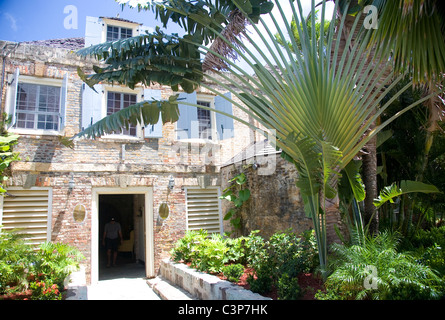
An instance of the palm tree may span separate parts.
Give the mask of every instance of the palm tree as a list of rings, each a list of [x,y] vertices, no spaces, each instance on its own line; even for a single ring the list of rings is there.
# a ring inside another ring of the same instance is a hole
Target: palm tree
[[[318,41],[314,26],[310,33],[304,23],[304,17],[301,1],[289,1],[289,6],[300,36],[301,55],[295,54],[290,46],[280,44],[275,37],[275,31],[283,39],[292,32],[291,23],[281,1],[275,0],[276,12],[268,11],[272,24],[268,24],[259,14],[255,15],[250,1],[224,3],[241,12],[251,27],[251,31],[240,31],[245,42],[224,38],[223,28],[216,28],[212,20],[190,14],[179,5],[185,1],[163,1],[164,7],[189,19],[195,19],[210,33],[221,39],[242,60],[254,70],[255,75],[249,74],[235,62],[217,52],[200,37],[189,34],[183,37],[167,37],[174,58],[168,61],[169,68],[160,66],[170,72],[167,81],[176,90],[179,83],[185,90],[201,86],[229,101],[256,120],[266,131],[253,126],[231,115],[223,114],[238,120],[269,137],[274,134],[277,148],[281,149],[288,160],[294,163],[299,173],[297,185],[301,191],[307,215],[312,218],[317,238],[321,268],[325,269],[327,261],[327,235],[332,233],[334,223],[327,223],[338,218],[337,180],[341,171],[379,131],[383,129],[392,119],[373,128],[375,121],[391,102],[409,87],[410,83],[397,92],[390,101],[380,106],[383,96],[396,86],[405,76],[393,76],[390,60],[380,58],[386,55],[366,51],[371,33],[364,32],[357,36],[361,14],[358,14],[344,45],[341,37],[333,36],[344,31],[346,14],[338,24],[331,24],[328,34],[321,30]],[[152,41],[154,36],[160,37],[159,31],[154,35],[145,35],[80,50],[79,55],[91,55],[104,60],[108,66],[91,76],[82,76],[88,81],[115,81],[126,85],[141,82],[147,84],[153,80],[142,68],[153,68],[153,60],[159,67],[160,61],[157,56],[145,55],[149,48],[156,49],[164,46],[165,42]],[[116,130],[131,123],[156,123],[147,114],[156,113],[157,102],[144,102],[116,113],[97,123],[77,135],[93,137]],[[227,67],[225,72],[203,72],[198,60],[194,57],[187,69],[174,69],[183,62],[175,48],[183,46],[191,52],[194,46],[199,54],[211,54],[223,61]],[[176,96],[160,105],[163,121],[174,121],[174,117],[164,118],[163,108],[172,108],[177,103]],[[321,9],[321,25],[325,22],[326,4],[324,0]],[[217,8],[206,2],[209,12],[216,12]],[[205,79],[218,84],[222,91],[207,82],[200,79]],[[425,98],[407,107],[405,111],[426,100]],[[313,15],[309,20],[313,27],[317,21]],[[182,102],[191,107],[210,108]],[[290,37],[293,48],[297,47],[295,41]],[[232,98],[223,95],[230,90]],[[315,12],[315,1],[312,1],[312,11]],[[225,25],[230,20],[226,12]],[[367,60],[360,58],[368,53]],[[374,68],[378,63],[383,69]],[[349,50],[341,50],[345,45]],[[257,38],[253,39],[251,34],[255,34]]]

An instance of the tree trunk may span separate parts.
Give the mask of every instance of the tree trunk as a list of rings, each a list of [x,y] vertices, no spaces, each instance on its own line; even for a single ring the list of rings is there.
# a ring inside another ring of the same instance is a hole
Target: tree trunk
[[[364,209],[363,216],[364,224],[366,227],[369,223],[369,233],[374,234],[378,231],[379,223],[379,218],[377,210],[373,203],[374,199],[377,198],[377,161],[376,138],[372,138],[366,145],[365,148],[366,154],[362,156],[362,179],[365,187],[366,195],[364,202]],[[372,125],[371,129],[376,126]]]

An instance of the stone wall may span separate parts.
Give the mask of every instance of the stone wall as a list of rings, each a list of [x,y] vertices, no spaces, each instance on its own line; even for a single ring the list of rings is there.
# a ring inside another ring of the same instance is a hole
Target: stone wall
[[[221,170],[221,181],[223,190],[230,185],[228,181],[241,172],[245,173],[247,180],[246,185],[251,193],[251,198],[241,207],[242,225],[241,230],[234,230],[229,221],[224,221],[226,231],[232,230],[237,235],[247,235],[254,230],[260,230],[259,235],[268,238],[276,232],[283,231],[290,229],[298,234],[313,227],[312,219],[307,217],[304,211],[304,206],[299,190],[296,186],[298,175],[295,166],[282,158],[279,154],[268,154],[269,160],[265,161],[260,158],[249,158],[223,166]],[[346,231],[344,224],[341,220],[339,211],[335,210],[329,213],[326,218],[328,244],[339,240],[334,227],[335,225],[344,235]],[[233,206],[228,200],[222,200],[223,215]],[[270,167],[266,170],[261,170],[266,164]]]
[[[15,151],[19,152],[21,160],[12,164],[12,176],[8,183],[8,187],[48,187],[52,189],[52,222],[51,240],[67,243],[80,249],[86,258],[85,263],[89,282],[90,278],[92,251],[92,216],[93,206],[92,192],[94,188],[103,187],[121,189],[133,187],[150,187],[153,191],[153,225],[155,270],[159,267],[161,259],[166,258],[175,242],[184,235],[186,228],[186,194],[184,188],[200,186],[199,179],[206,175],[211,186],[221,186],[220,165],[232,157],[254,139],[256,135],[246,126],[235,121],[235,138],[217,142],[185,142],[176,140],[175,124],[166,123],[163,127],[163,138],[148,139],[128,139],[104,137],[95,140],[83,139],[74,139],[74,148],[68,148],[60,143],[60,136],[71,137],[80,131],[82,103],[82,82],[77,73],[77,67],[81,67],[88,72],[96,61],[79,57],[70,50],[31,44],[21,44],[15,47],[13,43],[0,42],[0,49],[8,43],[8,49],[13,49],[6,58],[0,59],[0,68],[5,61],[5,68],[0,70],[4,75],[1,108],[5,110],[7,98],[8,78],[18,67],[21,75],[62,80],[66,74],[68,78],[67,120],[64,130],[57,135],[22,133]],[[160,203],[166,200],[167,185],[171,176],[175,182],[175,187],[168,196],[170,212],[169,219],[160,219],[158,210]],[[73,220],[72,212],[77,204],[83,204],[86,209],[86,219],[80,223]],[[156,85],[150,88],[161,90],[163,99],[174,94],[169,87]],[[235,106],[233,113],[248,122],[254,121]],[[74,183],[74,189],[70,191],[68,187],[71,178]],[[207,90],[202,89],[199,93],[210,94]]]
[[[300,233],[312,227],[311,219],[305,216],[303,203],[301,198],[299,189],[296,186],[298,175],[293,165],[281,158],[282,156],[273,154],[268,157],[273,157],[275,165],[275,169],[267,172],[269,174],[261,174],[261,166],[255,169],[252,165],[255,161],[252,159],[245,160],[222,167],[221,171],[222,189],[227,188],[229,180],[243,171],[247,178],[246,187],[251,191],[251,198],[242,206],[242,227],[241,234],[247,235],[254,230],[260,230],[260,235],[267,238],[276,232],[291,229],[296,233]],[[223,211],[226,212],[232,206],[229,201],[223,200]],[[229,230],[230,226],[229,221],[225,221],[225,230]]]

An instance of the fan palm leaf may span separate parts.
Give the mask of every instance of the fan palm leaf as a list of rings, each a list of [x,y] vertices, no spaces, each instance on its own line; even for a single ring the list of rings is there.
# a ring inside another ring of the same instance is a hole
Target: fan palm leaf
[[[341,34],[346,15],[338,24],[331,23],[329,32],[325,33],[323,27],[316,35],[315,16],[309,17],[312,28],[308,30],[304,19],[301,1],[289,1],[289,10],[283,8],[282,1],[274,1],[277,11],[268,13],[271,23],[260,17],[257,24],[249,18],[242,1],[232,1],[251,26],[251,30],[242,32],[244,41],[234,44],[208,22],[202,21],[205,27],[216,34],[236,55],[254,71],[254,76],[232,60],[220,54],[211,46],[205,45],[191,37],[171,40],[180,43],[198,47],[201,54],[211,54],[220,59],[230,68],[224,73],[203,73],[201,67],[189,69],[196,77],[183,77],[182,83],[189,83],[191,88],[201,86],[229,101],[255,119],[261,126],[255,127],[232,115],[225,114],[261,132],[267,137],[274,134],[276,145],[297,167],[299,174],[298,186],[301,190],[307,214],[313,221],[318,243],[321,267],[325,268],[327,259],[326,214],[332,212],[331,203],[325,200],[335,196],[337,178],[340,172],[359,152],[366,143],[387,125],[389,121],[371,130],[371,125],[402,92],[410,87],[410,82],[398,92],[384,105],[380,105],[383,96],[391,90],[403,79],[404,74],[394,78],[390,66],[391,62],[382,52],[378,55],[368,48],[370,33],[364,32],[352,42],[352,38],[359,25],[361,14],[358,14],[346,43],[341,43],[341,37],[334,35]],[[119,129],[115,121],[96,123],[91,130],[99,132],[105,127]],[[295,25],[300,36],[298,47],[293,36],[284,44],[277,41],[276,33],[282,39],[295,32]],[[325,24],[326,0],[321,6],[321,25]],[[101,56],[100,49],[85,49],[82,54],[92,53]],[[125,64],[125,54],[121,52],[114,57]],[[136,113],[136,120],[142,116],[137,107],[128,110]],[[405,108],[402,113],[427,99],[427,97]],[[180,102],[191,107],[207,108],[195,104]],[[296,47],[302,48],[300,54],[293,52]],[[228,91],[232,92],[231,99],[223,94]],[[105,80],[104,72],[95,75]],[[315,1],[312,1],[312,12],[315,12]],[[92,132],[85,131],[78,135],[88,135]],[[180,11],[172,1],[169,5]],[[384,74],[389,74],[382,79],[377,79]],[[200,82],[201,77],[210,81]],[[350,50],[340,50],[344,46]],[[210,83],[218,83],[217,88]],[[292,28],[291,20],[296,21]],[[330,20],[335,21],[335,15]]]

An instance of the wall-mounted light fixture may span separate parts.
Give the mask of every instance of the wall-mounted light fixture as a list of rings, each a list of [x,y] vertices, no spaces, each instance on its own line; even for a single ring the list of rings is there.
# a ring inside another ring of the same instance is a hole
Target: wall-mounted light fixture
[[[73,190],[75,186],[74,177],[72,173],[70,180],[68,184],[68,188],[69,192],[73,192],[71,191]]]
[[[173,177],[171,176],[170,176],[168,184],[168,188],[171,190],[174,188],[175,182]]]

